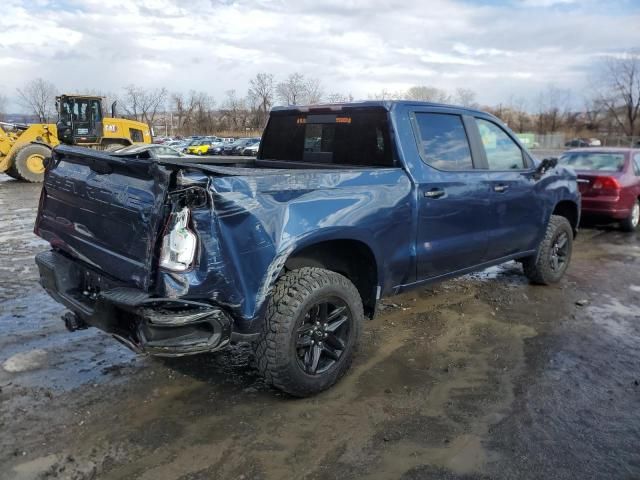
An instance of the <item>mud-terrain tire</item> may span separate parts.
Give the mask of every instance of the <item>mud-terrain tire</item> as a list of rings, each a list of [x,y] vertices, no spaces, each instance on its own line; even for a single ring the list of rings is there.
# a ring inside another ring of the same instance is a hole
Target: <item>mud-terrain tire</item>
[[[15,153],[11,167],[10,166],[6,173],[15,178],[29,182],[36,183],[42,182],[44,178],[44,160],[51,155],[51,149],[43,145],[35,144],[28,144],[22,147]]]
[[[304,397],[318,393],[334,385],[350,367],[360,334],[364,317],[361,297],[355,286],[345,277],[335,272],[319,268],[305,267],[287,272],[277,281],[268,305],[261,338],[254,346],[257,368],[268,384],[293,396]]]
[[[640,200],[636,200],[636,201],[629,216],[625,219],[620,222],[620,226],[623,231],[628,232],[633,232],[637,229],[640,222]]]
[[[559,282],[567,269],[571,258],[573,243],[573,230],[568,220],[563,216],[552,215],[548,224],[545,235],[539,246],[537,254],[522,261],[524,273],[531,282],[536,284],[547,285]]]

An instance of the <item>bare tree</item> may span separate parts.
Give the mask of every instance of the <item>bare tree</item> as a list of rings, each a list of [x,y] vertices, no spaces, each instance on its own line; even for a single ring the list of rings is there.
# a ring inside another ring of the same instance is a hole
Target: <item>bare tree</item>
[[[586,98],[584,103],[585,121],[585,129],[592,131],[598,131],[604,119],[604,114],[606,110],[606,107],[598,97],[593,98]]]
[[[436,87],[426,86],[414,86],[409,88],[405,94],[405,98],[410,100],[434,102],[439,103],[447,103],[451,101],[451,97],[447,92]]]
[[[321,85],[320,80],[316,78],[308,78],[305,82],[305,103],[310,104],[316,104],[322,102],[323,92]]]
[[[511,97],[509,102],[510,106],[513,116],[513,121],[511,126],[518,132],[522,133],[527,131],[530,126],[531,120],[529,113],[527,111],[527,102],[525,98],[521,97],[515,98]]]
[[[38,78],[27,83],[22,89],[18,88],[17,92],[20,103],[26,108],[30,110],[38,117],[41,122],[48,123],[53,116],[55,109],[55,98],[57,94],[57,89],[54,84],[41,78]]]
[[[536,128],[538,134],[553,133],[559,131],[563,125],[565,118],[569,112],[570,91],[560,89],[553,85],[548,85],[546,89],[539,93],[537,100],[537,109]]]
[[[133,119],[147,123],[152,128],[154,121],[159,112],[164,109],[164,104],[167,98],[168,93],[165,88],[161,88],[150,90],[131,84],[124,88],[124,95],[122,99],[123,107],[128,116],[132,117]]]
[[[4,121],[6,116],[7,110],[8,100],[6,96],[2,94],[0,94],[0,121]]]
[[[248,94],[248,100],[257,110],[256,126],[263,127],[266,123],[268,113],[272,106],[274,98],[274,78],[272,74],[262,73],[258,73],[254,78],[250,80]]]
[[[406,97],[405,93],[399,92],[393,92],[384,88],[378,92],[373,93],[368,95],[370,99],[379,100],[398,100]]]
[[[246,127],[247,111],[245,99],[238,97],[235,90],[230,90],[226,92],[226,98],[221,109],[222,120],[227,122],[229,128],[235,130],[239,130]]]
[[[634,50],[619,57],[608,57],[603,60],[598,73],[598,79],[601,86],[598,96],[601,103],[626,136],[634,136],[638,131],[640,108],[640,52]]]
[[[277,84],[276,89],[276,93],[280,101],[287,105],[292,105],[310,103],[319,103],[322,99],[323,94],[320,81],[314,78],[307,78],[303,75],[299,73],[293,73],[288,76],[286,80]]]
[[[351,93],[347,94],[337,93],[331,93],[326,96],[326,98],[327,102],[332,103],[342,103],[351,102],[355,99]]]
[[[182,135],[186,135],[198,133],[213,133],[216,127],[216,118],[213,110],[215,105],[214,99],[205,93],[192,90],[185,96],[183,93],[172,93],[170,100],[170,107],[173,117],[173,123],[178,133]]]
[[[289,75],[285,81],[278,83],[275,90],[280,101],[287,105],[294,105],[303,103],[303,99],[305,94],[305,80],[303,75],[299,73],[294,73]]]
[[[461,88],[457,88],[454,99],[454,102],[461,106],[473,108],[477,107],[476,98],[476,92],[470,89]]]

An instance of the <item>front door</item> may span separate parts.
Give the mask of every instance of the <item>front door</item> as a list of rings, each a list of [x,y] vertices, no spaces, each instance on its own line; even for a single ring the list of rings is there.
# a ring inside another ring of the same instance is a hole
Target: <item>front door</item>
[[[454,113],[447,113],[447,109],[427,110],[413,112],[413,121],[421,158],[425,164],[418,174],[418,219],[416,245],[417,271],[418,280],[435,278],[481,264],[485,258],[488,241],[488,194],[486,170],[477,169],[467,133],[467,123],[474,120]]]
[[[542,196],[536,195],[536,186],[537,182],[534,164],[506,130],[490,119],[475,118],[475,120],[487,166],[491,219],[493,223],[489,237],[488,260],[494,260],[537,248],[536,244],[540,234],[540,226],[543,222],[544,208]]]

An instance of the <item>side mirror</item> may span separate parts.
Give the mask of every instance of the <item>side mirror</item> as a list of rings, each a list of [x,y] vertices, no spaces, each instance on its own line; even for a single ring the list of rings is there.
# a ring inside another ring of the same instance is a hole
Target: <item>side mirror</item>
[[[546,158],[541,161],[536,170],[536,171],[540,176],[547,172],[547,171],[556,167],[558,163],[558,158],[554,157],[550,157],[552,158]]]

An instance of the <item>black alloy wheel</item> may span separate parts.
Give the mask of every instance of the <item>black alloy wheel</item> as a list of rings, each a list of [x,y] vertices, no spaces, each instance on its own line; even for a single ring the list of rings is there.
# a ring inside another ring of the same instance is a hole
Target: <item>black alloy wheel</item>
[[[552,244],[549,260],[551,269],[555,272],[563,271],[568,260],[569,252],[569,237],[566,231],[559,231]]]
[[[349,342],[349,337],[352,330],[351,326],[353,319],[353,315],[344,301],[336,297],[330,297],[313,305],[307,312],[303,318],[302,323],[297,330],[297,340],[296,344],[298,359],[298,364],[303,371],[309,375],[317,375],[322,374],[333,367],[339,360]]]

